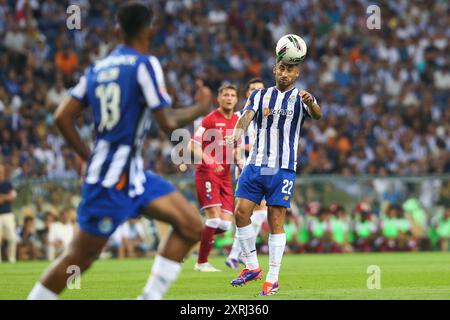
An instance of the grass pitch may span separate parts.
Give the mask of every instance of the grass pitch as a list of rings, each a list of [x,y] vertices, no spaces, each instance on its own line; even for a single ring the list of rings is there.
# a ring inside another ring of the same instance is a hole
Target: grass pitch
[[[219,273],[200,273],[193,270],[195,259],[191,258],[185,262],[182,273],[165,298],[193,300],[212,299],[228,300],[243,299],[247,300],[262,299],[279,299],[288,300],[313,299],[450,299],[450,253],[432,253],[384,253],[356,254],[286,255],[283,259],[280,276],[280,294],[268,297],[256,297],[262,285],[262,281],[252,282],[243,287],[236,288],[229,285],[229,281],[237,275],[237,271],[231,270],[224,265],[225,257],[213,257],[209,260],[213,265],[224,270]],[[77,290],[66,290],[60,298],[65,299],[135,299],[140,293],[148,277],[152,259],[129,259],[125,260],[100,260],[81,278],[81,288]],[[0,299],[24,299],[44,269],[48,266],[48,262],[19,262],[14,265],[6,263],[0,264]],[[369,265],[377,265],[381,271],[381,289],[367,289],[367,280],[372,275],[366,272]],[[268,256],[259,256],[260,264],[265,275],[268,269]]]

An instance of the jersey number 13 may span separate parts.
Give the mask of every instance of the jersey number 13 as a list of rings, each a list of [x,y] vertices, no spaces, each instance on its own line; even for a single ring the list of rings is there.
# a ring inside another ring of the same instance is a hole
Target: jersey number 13
[[[100,123],[98,129],[99,132],[106,130],[110,131],[120,120],[120,102],[121,90],[119,85],[114,82],[109,82],[111,83],[101,85],[97,87],[95,91],[96,97],[98,97],[100,101],[100,108],[101,116]]]

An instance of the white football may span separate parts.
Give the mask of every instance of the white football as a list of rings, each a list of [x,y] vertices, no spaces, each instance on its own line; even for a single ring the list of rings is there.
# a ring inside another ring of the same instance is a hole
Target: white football
[[[300,37],[296,35],[292,34],[282,36],[277,43],[276,48],[276,52],[277,62],[281,61],[286,64],[297,64],[304,60],[307,52],[307,47],[305,41]]]

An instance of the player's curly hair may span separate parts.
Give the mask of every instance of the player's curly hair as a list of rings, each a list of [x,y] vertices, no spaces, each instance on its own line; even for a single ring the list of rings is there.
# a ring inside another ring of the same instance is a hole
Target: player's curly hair
[[[137,36],[140,32],[151,24],[153,16],[153,12],[152,8],[144,5],[138,2],[131,1],[133,2],[127,2],[119,6],[117,14],[117,20],[120,27],[124,34],[127,39],[131,39]]]

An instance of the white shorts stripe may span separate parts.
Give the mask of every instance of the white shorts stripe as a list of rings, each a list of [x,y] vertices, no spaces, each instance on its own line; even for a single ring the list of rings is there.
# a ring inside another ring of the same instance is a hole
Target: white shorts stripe
[[[127,145],[121,145],[117,150],[114,155],[105,177],[102,182],[102,186],[108,188],[116,184],[119,180],[124,167],[128,159],[131,147]]]
[[[143,164],[143,160],[141,156],[136,156],[131,160],[130,167],[130,178],[129,176],[130,185],[129,196],[134,197],[141,194],[145,191],[144,185],[146,181],[146,178]]]
[[[94,150],[94,154],[87,170],[86,183],[90,184],[94,184],[98,182],[102,167],[106,159],[110,149],[110,143],[104,140],[99,140],[96,145]]]

